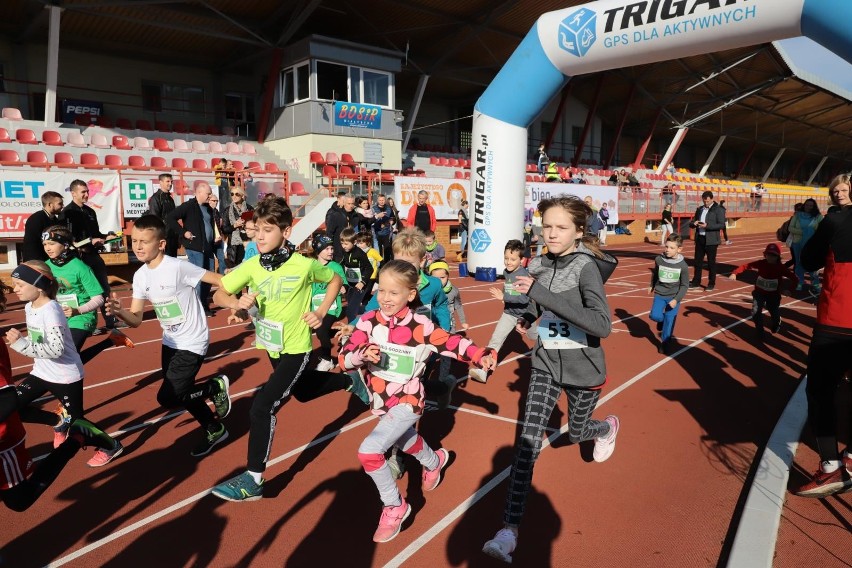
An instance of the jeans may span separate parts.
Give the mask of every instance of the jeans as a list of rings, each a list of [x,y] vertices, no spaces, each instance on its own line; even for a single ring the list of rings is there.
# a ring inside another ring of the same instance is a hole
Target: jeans
[[[460,232],[460,252],[463,256],[464,255],[466,251],[468,238],[468,231],[465,230]]]
[[[187,260],[194,265],[209,271],[213,271],[213,266],[214,260],[212,254],[195,251],[186,249]],[[195,289],[197,295],[205,311],[209,309],[208,301],[211,285],[203,282],[199,282]]]
[[[225,248],[224,241],[214,244],[214,253],[218,264],[216,270],[220,274],[225,275]]]
[[[649,318],[654,322],[662,323],[661,342],[665,344],[672,336],[674,327],[679,310],[680,302],[677,302],[673,309],[668,304],[672,298],[668,298],[655,294]]]

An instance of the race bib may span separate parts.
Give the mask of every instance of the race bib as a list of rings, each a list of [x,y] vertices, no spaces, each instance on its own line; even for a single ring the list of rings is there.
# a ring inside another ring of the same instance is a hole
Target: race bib
[[[546,310],[540,319],[537,328],[538,336],[542,344],[545,349],[579,349],[588,347],[588,341],[585,333],[567,322],[561,319],[552,312]]]
[[[34,344],[38,343],[39,344],[44,342],[44,328],[32,327],[28,326],[27,328],[29,340]]]
[[[371,373],[376,376],[390,382],[405,384],[413,378],[416,365],[416,346],[405,346],[383,343],[378,344],[380,351],[380,361],[376,364],[370,363],[368,367]]]
[[[311,303],[311,310],[314,311],[318,309],[326,297],[325,292],[320,294],[316,294],[312,296]]]
[[[677,267],[668,267],[660,264],[658,271],[658,281],[665,283],[675,283],[680,281],[681,268]]]
[[[283,323],[273,322],[259,317],[255,320],[256,338],[258,344],[271,352],[282,352],[284,348],[283,343]]]
[[[774,292],[778,290],[779,286],[779,279],[766,279],[759,276],[756,281],[756,286],[761,289],[767,291]]]
[[[185,322],[185,316],[176,297],[172,296],[167,298],[152,300],[152,304],[154,308],[155,314],[162,326],[171,326],[181,324]]]
[[[347,281],[352,282],[356,282],[361,281],[361,272],[360,268],[356,268],[347,267],[345,270]]]
[[[64,308],[67,307],[74,309],[79,308],[79,302],[76,294],[58,294],[56,297],[57,302]]]
[[[504,283],[504,294],[512,296],[517,296],[522,295],[514,287],[514,283],[507,280]]]

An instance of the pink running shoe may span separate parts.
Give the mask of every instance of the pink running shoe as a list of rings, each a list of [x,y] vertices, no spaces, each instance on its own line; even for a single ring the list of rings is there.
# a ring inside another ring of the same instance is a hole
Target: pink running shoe
[[[497,532],[494,538],[486,542],[482,550],[486,554],[507,563],[512,563],[512,555],[517,545],[517,535],[510,529],[504,528]]]
[[[108,450],[100,448],[96,451],[94,455],[86,464],[90,467],[101,467],[106,465],[115,459],[123,452],[124,448],[120,442],[116,441],[113,449]]]
[[[424,470],[422,474],[422,490],[425,492],[431,491],[437,488],[442,479],[442,471],[446,466],[449,460],[449,454],[447,450],[442,448],[435,452],[439,459],[439,465],[433,470]]]
[[[373,541],[379,543],[387,542],[395,538],[400,532],[402,523],[407,519],[411,512],[411,506],[402,498],[400,506],[388,506],[383,508],[379,523],[373,537]]]
[[[71,421],[71,418],[64,406],[60,403],[54,412],[57,414],[59,422],[54,428],[54,436],[53,445],[54,449],[58,448],[67,439]]]
[[[593,458],[595,462],[605,462],[612,454],[615,447],[616,438],[620,425],[618,417],[610,415],[604,419],[610,426],[610,432],[605,436],[595,439],[595,444],[593,452]]]

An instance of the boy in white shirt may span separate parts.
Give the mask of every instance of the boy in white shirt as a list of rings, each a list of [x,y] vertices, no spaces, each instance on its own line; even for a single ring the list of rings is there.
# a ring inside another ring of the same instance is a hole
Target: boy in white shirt
[[[124,309],[115,295],[108,303],[110,312],[134,328],[142,324],[145,300],[150,300],[163,330],[163,341],[161,357],[164,379],[157,396],[158,402],[165,408],[184,407],[199,423],[205,431],[204,439],[191,451],[191,456],[200,457],[206,455],[216,446],[227,439],[228,433],[221,421],[230,411],[229,379],[223,375],[213,377],[204,383],[196,384],[195,378],[203,363],[209,343],[209,330],[206,316],[194,288],[200,282],[218,286],[222,276],[165,254],[166,228],[162,220],[152,215],[145,215],[135,222],[132,235],[132,245],[135,256],[145,264],[134,274],[131,309]],[[208,398],[213,402],[216,412],[211,411],[206,402]]]

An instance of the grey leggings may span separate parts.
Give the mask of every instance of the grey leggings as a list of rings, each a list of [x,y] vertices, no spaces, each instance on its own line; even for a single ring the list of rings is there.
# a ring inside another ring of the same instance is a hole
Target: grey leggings
[[[595,408],[601,391],[568,386],[556,383],[549,373],[533,368],[526,400],[524,420],[521,433],[515,445],[515,453],[510,475],[509,487],[504,514],[504,521],[509,525],[518,526],[523,515],[527,496],[530,489],[535,461],[540,453],[543,441],[543,436],[553,410],[563,390],[567,393],[569,404],[569,440],[574,443],[601,437],[609,433],[609,424],[604,421],[592,420],[591,415]]]

